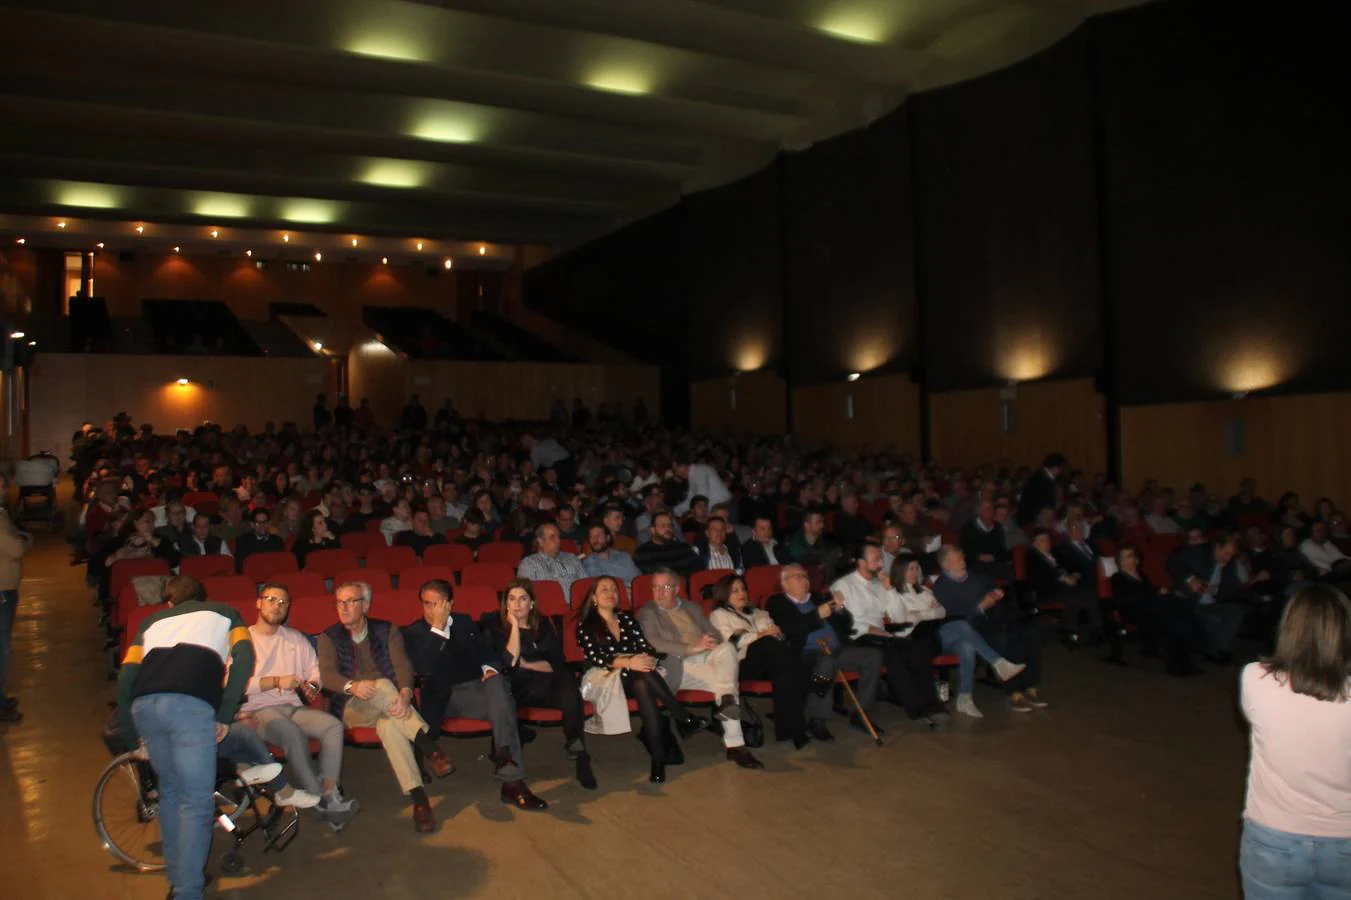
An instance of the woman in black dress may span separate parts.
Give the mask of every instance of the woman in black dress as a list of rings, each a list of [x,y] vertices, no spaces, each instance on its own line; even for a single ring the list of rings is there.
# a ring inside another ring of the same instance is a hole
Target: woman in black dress
[[[633,615],[618,608],[620,594],[617,580],[603,575],[593,584],[576,614],[577,639],[589,666],[618,671],[626,695],[636,700],[643,726],[639,736],[647,746],[651,759],[650,782],[665,782],[665,765],[683,763],[683,754],[674,740],[665,741],[668,729],[662,717],[659,704],[666,707],[682,737],[687,738],[705,727],[706,721],[690,714],[678,700],[657,669],[658,661],[656,651],[648,642]]]
[[[577,679],[565,663],[561,639],[551,621],[538,613],[531,580],[518,578],[509,582],[503,594],[498,616],[487,619],[485,627],[490,643],[501,658],[518,706],[534,706],[560,710],[567,757],[575,764],[577,779],[584,788],[594,791],[597,785],[585,744],[583,704]]]

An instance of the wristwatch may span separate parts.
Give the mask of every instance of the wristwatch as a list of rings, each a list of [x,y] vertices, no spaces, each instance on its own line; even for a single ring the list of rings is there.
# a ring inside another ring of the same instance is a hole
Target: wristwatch
[[[355,682],[350,680],[344,684],[343,689],[343,693],[346,695],[351,695],[353,686]]]

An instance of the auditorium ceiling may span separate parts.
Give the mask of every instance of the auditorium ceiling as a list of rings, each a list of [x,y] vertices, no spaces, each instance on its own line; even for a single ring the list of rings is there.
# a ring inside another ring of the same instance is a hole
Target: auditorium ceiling
[[[776,153],[866,124],[896,107],[908,92],[949,84],[1005,66],[1056,41],[1093,14],[1131,4],[1132,0],[453,0],[441,3],[399,0],[0,0],[0,34],[6,35],[0,94],[0,229],[23,228],[30,244],[63,239],[54,222],[69,218],[91,235],[154,222],[162,235],[214,229],[276,235],[289,230],[368,237],[372,245],[407,239],[567,247],[670,205],[683,193],[722,183],[764,165]]]

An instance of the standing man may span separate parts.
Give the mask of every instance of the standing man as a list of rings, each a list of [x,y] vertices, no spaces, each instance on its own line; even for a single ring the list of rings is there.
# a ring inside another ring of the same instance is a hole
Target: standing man
[[[18,723],[23,717],[17,708],[19,700],[4,693],[13,631],[19,597],[19,589],[22,578],[22,561],[30,545],[29,535],[18,530],[10,519],[5,506],[8,500],[9,483],[6,475],[0,474],[0,723]]]
[[[201,583],[189,576],[175,576],[165,585],[164,598],[171,606],[146,618],[129,647],[118,678],[118,704],[122,734],[126,742],[148,759],[158,775],[160,828],[167,873],[175,900],[202,900],[205,883],[204,869],[212,840],[217,744],[227,736],[255,663],[250,634],[238,612],[227,605],[205,602]]]

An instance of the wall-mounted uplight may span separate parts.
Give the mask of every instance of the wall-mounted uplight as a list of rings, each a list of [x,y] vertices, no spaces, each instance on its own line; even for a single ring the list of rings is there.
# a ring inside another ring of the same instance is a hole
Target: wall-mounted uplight
[[[861,377],[861,373],[857,372],[852,372],[847,377],[847,382],[855,382]]]
[[[186,386],[190,383],[188,378],[184,377],[181,377],[176,380],[177,385],[182,386]]]

